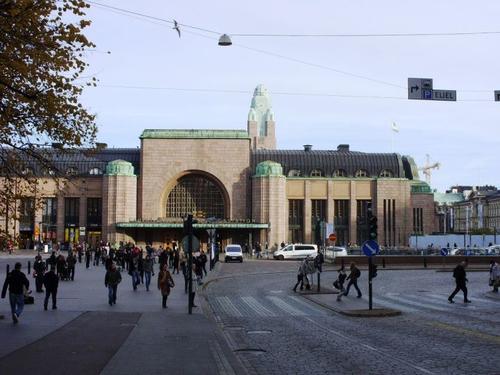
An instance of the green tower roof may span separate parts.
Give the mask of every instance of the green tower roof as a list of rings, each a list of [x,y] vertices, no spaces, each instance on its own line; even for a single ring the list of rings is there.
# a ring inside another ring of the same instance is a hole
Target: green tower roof
[[[267,160],[257,164],[256,168],[256,172],[255,176],[257,177],[272,176],[283,176],[283,169],[280,163],[275,162],[273,161]]]
[[[135,176],[134,172],[134,168],[132,164],[132,163],[120,159],[118,160],[114,160],[110,162],[106,165],[106,171],[105,175],[112,176]]]

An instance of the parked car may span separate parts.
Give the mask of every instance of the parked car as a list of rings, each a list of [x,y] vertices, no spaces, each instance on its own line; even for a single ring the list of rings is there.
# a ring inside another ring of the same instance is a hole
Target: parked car
[[[318,252],[317,245],[311,244],[290,244],[282,248],[275,251],[273,255],[274,259],[282,260],[287,259],[303,259],[309,256],[315,257]]]
[[[237,244],[232,244],[225,247],[225,261],[226,263],[230,261],[239,261],[241,264],[243,261],[243,254],[241,246]]]
[[[487,248],[487,254],[490,255],[500,255],[500,245],[492,245]]]
[[[328,246],[325,250],[325,258],[329,259],[333,259],[339,256],[347,256],[348,254],[346,248],[342,247],[332,246]]]

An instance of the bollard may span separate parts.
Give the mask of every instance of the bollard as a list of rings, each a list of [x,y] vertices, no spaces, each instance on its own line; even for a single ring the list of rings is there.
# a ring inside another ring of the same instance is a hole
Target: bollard
[[[31,261],[28,261],[28,276],[31,272]]]
[[[382,258],[382,263],[384,269],[386,266],[386,264],[385,257]]]
[[[319,294],[320,290],[320,278],[321,272],[317,272],[317,291]]]
[[[6,266],[6,274],[8,274],[10,270],[10,266],[8,263]]]
[[[423,259],[424,264],[424,268],[427,268],[427,260],[425,256]]]
[[[343,270],[344,266],[344,259],[342,256],[341,261],[341,267]]]

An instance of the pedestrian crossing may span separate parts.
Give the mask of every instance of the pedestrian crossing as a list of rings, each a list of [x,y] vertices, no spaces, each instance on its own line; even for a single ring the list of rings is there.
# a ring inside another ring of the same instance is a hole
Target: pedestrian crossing
[[[413,313],[430,311],[444,313],[456,313],[489,311],[498,309],[500,303],[492,299],[483,298],[471,296],[472,304],[463,304],[461,295],[456,295],[454,304],[448,303],[448,294],[424,293],[413,294],[393,293],[385,293],[387,294],[374,296],[373,301],[376,306],[381,307],[385,307]]]
[[[326,313],[319,308],[309,303],[302,301],[300,297],[290,296],[267,295],[262,297],[250,296],[221,296],[209,298],[209,302],[214,311],[221,315],[232,317],[272,317],[291,316],[295,317],[302,316],[323,315]]]

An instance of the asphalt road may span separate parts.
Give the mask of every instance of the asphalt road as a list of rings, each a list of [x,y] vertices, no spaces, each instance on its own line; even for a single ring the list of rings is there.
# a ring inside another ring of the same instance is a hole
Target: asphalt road
[[[488,297],[487,272],[468,272],[469,294],[472,304],[463,304],[461,293],[455,297],[456,304],[448,304],[447,297],[455,287],[451,273],[432,270],[410,270],[388,271],[380,270],[374,282],[374,296],[377,304],[401,310],[402,316],[386,318],[356,318],[340,315],[317,305],[292,291],[298,266],[297,262],[247,261],[242,263],[223,264],[218,279],[205,287],[206,299],[230,346],[250,373],[267,374],[309,374],[313,373],[368,374],[500,374],[500,300]],[[336,276],[336,272],[323,272],[322,285],[331,284]],[[367,296],[367,274],[363,272],[360,282],[364,301]],[[343,304],[356,296],[352,293]]]

